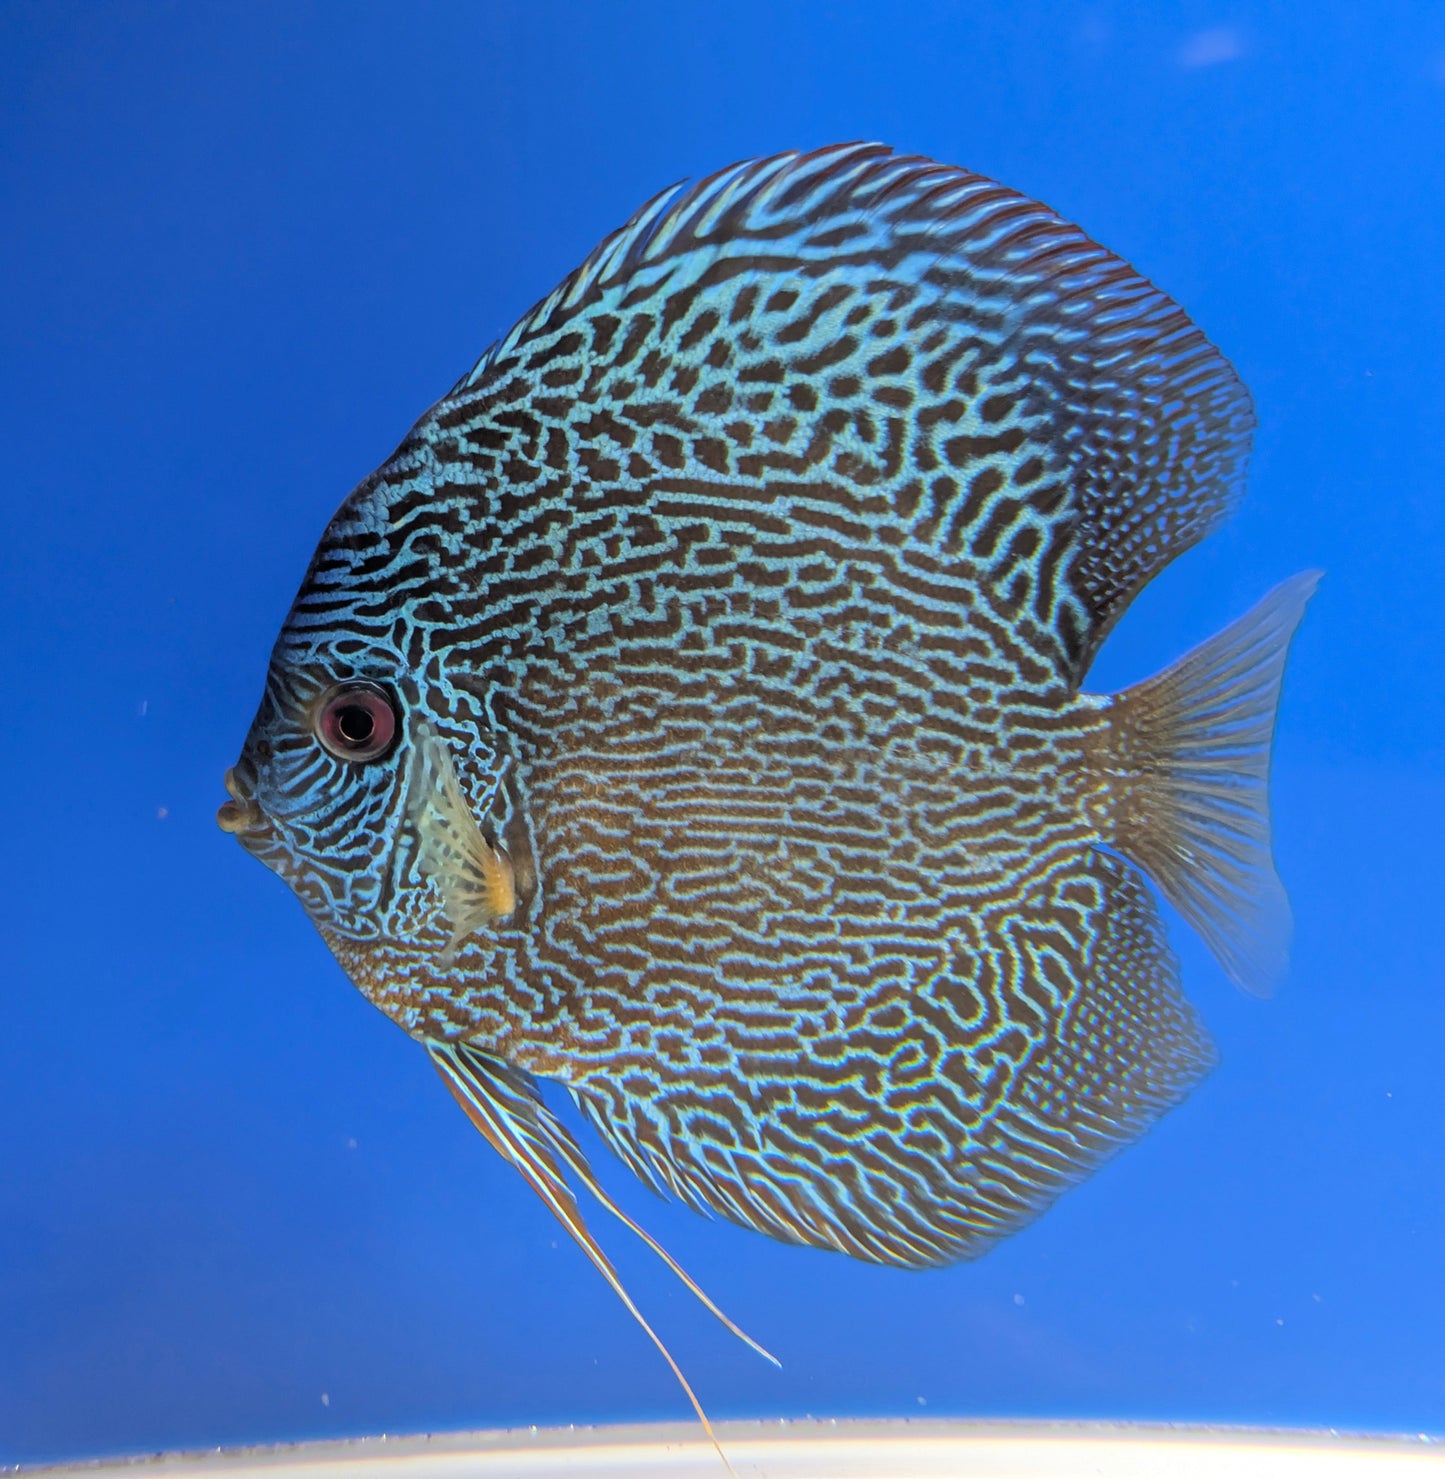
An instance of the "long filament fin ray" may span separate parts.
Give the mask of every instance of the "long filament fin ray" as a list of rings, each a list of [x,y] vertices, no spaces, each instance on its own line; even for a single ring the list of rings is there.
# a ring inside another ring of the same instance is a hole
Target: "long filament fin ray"
[[[777,1366],[778,1360],[728,1318],[660,1244],[619,1208],[601,1188],[580,1149],[514,1069],[463,1045],[427,1044],[432,1063],[466,1115],[500,1155],[520,1173],[587,1256],[666,1361],[728,1471],[732,1471],[703,1407],[670,1351],[639,1310],[604,1251],[587,1226],[559,1166],[559,1161],[575,1173],[605,1208],[635,1232],[730,1331]]]

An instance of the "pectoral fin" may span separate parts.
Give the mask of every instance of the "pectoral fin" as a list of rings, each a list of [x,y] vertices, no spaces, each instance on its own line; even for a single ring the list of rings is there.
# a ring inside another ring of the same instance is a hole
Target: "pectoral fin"
[[[517,905],[513,867],[506,851],[486,841],[461,791],[446,743],[424,719],[417,723],[408,761],[406,783],[406,814],[419,839],[419,866],[439,887],[451,933],[442,953],[442,965],[450,964],[460,943],[476,929],[511,914]]]

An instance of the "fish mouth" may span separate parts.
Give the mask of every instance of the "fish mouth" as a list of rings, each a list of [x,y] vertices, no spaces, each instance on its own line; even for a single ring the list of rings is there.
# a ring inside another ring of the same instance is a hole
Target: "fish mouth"
[[[221,805],[217,813],[217,825],[225,832],[239,836],[257,828],[262,820],[260,808],[246,792],[238,778],[235,767],[229,767],[223,776],[223,785],[232,799]]]

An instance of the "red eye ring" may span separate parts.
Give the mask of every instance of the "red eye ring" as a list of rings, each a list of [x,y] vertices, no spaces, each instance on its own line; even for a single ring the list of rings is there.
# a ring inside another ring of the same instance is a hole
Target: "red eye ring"
[[[336,686],[325,695],[317,711],[315,731],[323,747],[336,758],[352,762],[365,763],[381,758],[391,749],[397,730],[396,712],[392,701],[384,689],[372,683],[355,682]]]

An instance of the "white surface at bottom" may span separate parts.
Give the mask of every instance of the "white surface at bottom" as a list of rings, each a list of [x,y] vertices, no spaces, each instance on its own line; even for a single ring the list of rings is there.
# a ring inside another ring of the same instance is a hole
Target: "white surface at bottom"
[[[1367,1438],[1308,1432],[1152,1427],[1117,1424],[842,1422],[721,1423],[716,1430],[737,1479],[1021,1479],[1026,1475],[1065,1479],[1307,1479],[1356,1479],[1445,1473],[1445,1447],[1423,1437]],[[671,1424],[612,1428],[518,1431],[353,1440],[235,1451],[166,1455],[20,1471],[29,1475],[178,1479],[244,1475],[275,1479],[531,1479],[727,1479],[724,1465],[696,1427]]]

